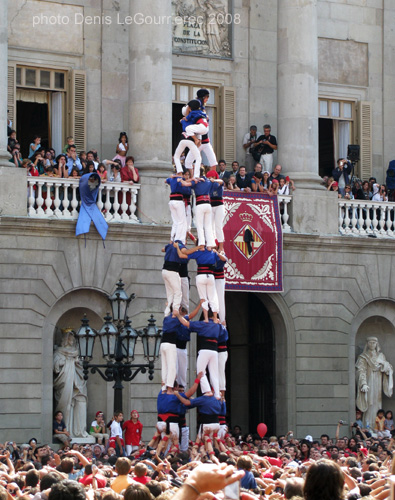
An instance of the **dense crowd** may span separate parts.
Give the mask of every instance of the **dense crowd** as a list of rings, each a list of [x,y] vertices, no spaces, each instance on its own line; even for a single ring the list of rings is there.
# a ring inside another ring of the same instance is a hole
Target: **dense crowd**
[[[391,457],[395,443],[393,437],[381,437],[360,427],[360,412],[351,427],[353,434],[351,438],[340,435],[342,422],[337,426],[336,438],[332,439],[325,433],[317,440],[308,435],[303,439],[296,439],[291,430],[285,435],[261,437],[257,434],[243,435],[238,425],[221,439],[215,436],[212,443],[213,453],[208,453],[203,442],[189,442],[186,451],[163,451],[159,453],[147,446],[140,440],[138,447],[127,457],[118,456],[111,443],[90,445],[73,444],[57,451],[48,445],[38,445],[34,438],[18,447],[14,441],[0,445],[0,500],[18,498],[40,500],[68,499],[111,499],[164,500],[189,498],[223,498],[222,489],[234,480],[235,488],[225,498],[262,499],[306,498],[306,500],[323,499],[333,500],[347,498],[351,500],[362,497],[384,499],[390,496],[388,477],[395,472],[395,463]]]

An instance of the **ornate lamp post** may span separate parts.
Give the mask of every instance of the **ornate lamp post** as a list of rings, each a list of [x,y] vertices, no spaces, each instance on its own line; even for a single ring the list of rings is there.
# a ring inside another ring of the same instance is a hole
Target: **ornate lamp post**
[[[108,297],[112,311],[112,317],[109,312],[104,318],[104,323],[98,332],[89,326],[89,321],[85,314],[80,328],[75,334],[81,359],[83,364],[84,378],[88,380],[89,371],[93,374],[97,372],[106,382],[114,382],[114,411],[122,411],[122,395],[123,387],[122,382],[132,381],[138,373],[146,373],[148,368],[149,380],[153,380],[154,364],[158,358],[161,339],[161,332],[155,325],[156,321],[152,314],[148,322],[148,326],[136,331],[127,315],[128,308],[135,295],[128,296],[124,289],[124,284],[120,278],[114,293]],[[107,360],[105,364],[95,364],[91,363],[96,336],[100,338],[103,358]],[[144,364],[133,364],[135,353],[136,341],[140,337],[143,343],[144,357],[148,362]]]

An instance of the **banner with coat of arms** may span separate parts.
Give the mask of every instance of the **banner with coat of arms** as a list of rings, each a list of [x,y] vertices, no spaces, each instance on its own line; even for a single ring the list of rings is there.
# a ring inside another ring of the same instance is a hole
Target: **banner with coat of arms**
[[[225,266],[226,290],[269,292],[283,292],[282,273],[282,228],[277,196],[271,197],[261,193],[250,193],[225,191],[223,196],[225,212],[224,226],[225,244],[225,251],[228,261]]]

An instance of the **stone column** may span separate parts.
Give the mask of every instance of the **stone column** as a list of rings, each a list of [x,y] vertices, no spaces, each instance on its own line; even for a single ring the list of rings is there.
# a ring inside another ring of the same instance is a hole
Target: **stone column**
[[[7,18],[8,4],[8,0],[0,0],[0,10],[1,14],[0,19],[0,216],[9,215],[26,215],[27,208],[27,192],[26,171],[21,169],[16,169],[14,165],[9,162],[10,156],[7,150],[7,93],[8,83],[7,79],[8,69],[8,23]]]
[[[278,0],[278,64],[277,68],[278,86],[278,161],[283,167],[284,172],[294,180],[297,189],[294,193],[292,212],[292,223],[295,232],[320,233],[337,233],[337,201],[332,193],[325,192],[318,174],[318,51],[317,28],[317,0]],[[327,218],[321,220],[321,215],[327,213]],[[330,205],[325,207],[325,202]]]
[[[171,0],[130,0],[130,15],[133,22],[129,27],[129,54],[130,58],[129,89],[129,115],[130,149],[141,177],[141,188],[138,205],[139,211],[138,216],[145,222],[169,223],[170,219],[168,207],[168,192],[162,180],[172,173],[171,160],[172,156],[171,145],[172,123],[172,35]]]

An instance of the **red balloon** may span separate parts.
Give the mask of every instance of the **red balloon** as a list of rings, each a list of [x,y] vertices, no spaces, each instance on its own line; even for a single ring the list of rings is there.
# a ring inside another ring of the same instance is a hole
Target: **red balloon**
[[[266,435],[267,431],[267,427],[265,423],[259,423],[257,427],[257,431],[260,437],[262,438]]]

